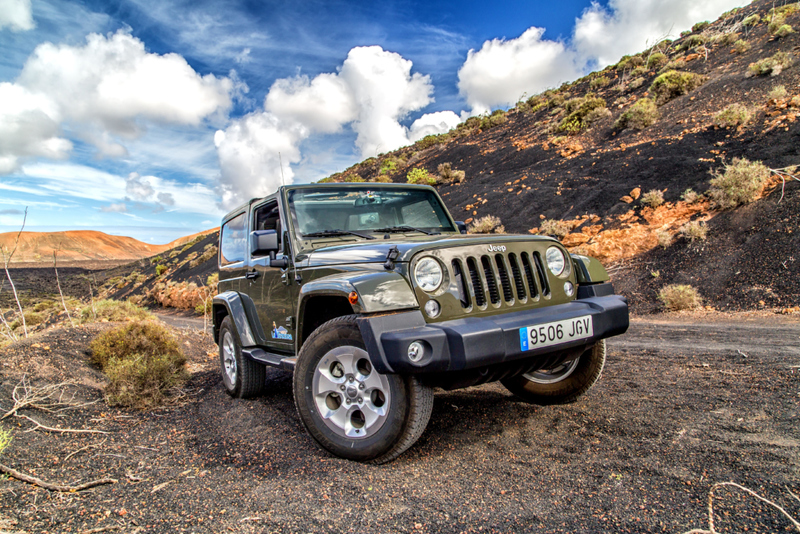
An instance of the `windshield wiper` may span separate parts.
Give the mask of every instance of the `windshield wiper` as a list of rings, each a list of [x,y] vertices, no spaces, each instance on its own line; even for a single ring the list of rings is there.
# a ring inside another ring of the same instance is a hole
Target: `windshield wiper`
[[[411,231],[415,231],[423,233],[429,235],[440,235],[440,232],[430,231],[406,225],[401,225],[399,226],[394,226],[372,230],[372,231],[376,232],[395,233],[401,233]]]
[[[367,239],[371,240],[376,238],[368,234],[353,231],[336,229],[334,230],[326,230],[318,232],[304,234],[303,237],[327,237],[332,236],[353,235]]]

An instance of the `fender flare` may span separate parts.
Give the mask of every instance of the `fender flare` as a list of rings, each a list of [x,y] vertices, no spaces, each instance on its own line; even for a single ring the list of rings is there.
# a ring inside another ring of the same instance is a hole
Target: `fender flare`
[[[406,279],[396,272],[376,271],[360,271],[356,272],[343,272],[316,279],[304,284],[299,291],[297,314],[298,320],[297,331],[302,332],[307,302],[317,296],[332,296],[347,299],[351,305],[355,314],[370,314],[419,309],[419,304],[413,291]],[[355,291],[357,299],[354,304],[349,298]],[[300,350],[300,338],[298,334],[296,351]]]
[[[578,285],[587,284],[595,284],[609,281],[610,278],[605,268],[597,259],[583,255],[571,254],[571,258],[575,267]]]
[[[232,318],[240,347],[252,347],[265,342],[265,336],[257,315],[255,305],[250,297],[234,291],[226,291],[213,297],[212,304],[214,323],[214,340],[218,342],[221,317],[228,315]],[[224,314],[218,313],[220,308],[224,308],[228,312]]]

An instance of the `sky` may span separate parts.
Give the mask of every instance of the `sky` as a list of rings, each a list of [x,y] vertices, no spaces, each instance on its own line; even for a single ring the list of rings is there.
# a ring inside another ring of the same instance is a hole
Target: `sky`
[[[723,12],[749,3],[745,0],[567,0],[425,1],[307,0],[186,0],[0,0],[0,232],[19,230],[27,206],[26,231],[51,231],[93,229],[159,244],[215,226],[228,210],[247,200],[273,193],[281,183],[310,183],[362,160],[412,143],[426,135],[446,132],[468,117],[511,107],[520,99],[567,82],[691,27],[696,22],[715,19]]]

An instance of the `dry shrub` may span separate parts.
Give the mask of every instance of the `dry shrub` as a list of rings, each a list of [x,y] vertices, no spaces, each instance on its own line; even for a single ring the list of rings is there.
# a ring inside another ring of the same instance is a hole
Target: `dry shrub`
[[[710,172],[714,177],[710,182],[711,186],[708,192],[713,204],[720,209],[726,209],[753,202],[761,193],[770,174],[769,169],[759,161],[752,162],[744,158],[735,158],[730,165],[725,164],[723,171],[718,170]]]
[[[791,34],[795,33],[791,25],[787,24],[783,24],[774,31],[773,34],[776,37],[780,38],[785,37]]]
[[[145,309],[140,307],[129,301],[120,301],[109,299],[105,299],[96,302],[92,305],[88,305],[81,309],[79,316],[81,324],[95,320],[104,320],[114,322],[149,319],[153,316]]]
[[[36,304],[33,309],[36,312],[40,312],[48,310],[56,306],[56,302],[52,301],[43,301]]]
[[[464,181],[465,177],[465,171],[457,170],[452,169],[451,163],[447,162],[441,164],[437,167],[437,171],[443,183],[460,183]]]
[[[696,308],[701,306],[702,300],[697,289],[689,285],[675,284],[664,286],[659,292],[658,298],[668,310],[677,311]]]
[[[35,311],[25,311],[23,314],[25,320],[25,324],[27,328],[40,324],[45,320],[45,317],[41,314]],[[23,325],[22,319],[18,317],[9,323],[9,325],[12,330],[15,330]]]
[[[643,86],[646,81],[644,77],[638,77],[632,80],[624,87],[628,91],[633,91]]]
[[[156,284],[156,286],[148,291],[148,295],[158,302],[161,306],[182,309],[195,309],[198,305],[203,303],[204,299],[214,294],[214,288],[200,287],[195,283],[183,281],[179,283],[172,282]]]
[[[739,38],[739,34],[734,32],[728,33],[718,34],[715,39],[716,43],[722,46],[728,46],[734,44]]]
[[[599,76],[593,79],[592,79],[589,85],[592,90],[594,90],[608,86],[610,83],[610,79],[605,76]]]
[[[539,232],[543,234],[562,238],[568,235],[573,228],[573,224],[571,221],[567,221],[551,219],[546,219],[541,222]]]
[[[500,218],[490,215],[488,215],[477,219],[471,224],[468,230],[468,233],[473,234],[504,233],[505,229],[501,222]]]
[[[559,131],[575,134],[579,133],[588,127],[589,123],[585,119],[591,112],[597,109],[606,107],[606,101],[601,98],[590,96],[569,99],[564,105],[568,115],[563,119],[559,125]]]
[[[642,203],[653,208],[656,208],[664,203],[664,199],[662,191],[653,189],[649,191],[641,196],[640,201]]]
[[[611,117],[612,115],[611,111],[605,107],[600,107],[602,108],[597,108],[588,113],[584,119],[585,124],[592,126],[595,123]]]
[[[761,18],[759,14],[753,14],[743,19],[742,24],[742,25],[746,27],[753,26],[757,25],[760,22]]]
[[[717,114],[715,115],[714,120],[715,125],[721,127],[735,127],[749,123],[752,118],[752,112],[744,104],[735,103],[728,106]]]
[[[218,249],[216,245],[210,245],[205,248],[203,254],[189,263],[190,268],[194,268],[212,259],[217,257]]]
[[[649,98],[642,98],[635,103],[618,118],[615,124],[615,128],[623,129],[630,128],[642,130],[648,127],[654,123],[659,119],[660,115],[655,102]]]
[[[791,55],[782,51],[780,51],[772,56],[750,64],[748,68],[748,76],[761,76],[766,75],[777,76],[784,70],[790,67],[793,63]]]
[[[706,81],[706,77],[692,72],[683,72],[675,70],[670,70],[656,77],[650,87],[650,92],[654,94],[658,105],[662,105],[675,98],[688,93],[701,86]]]
[[[782,100],[788,96],[788,91],[784,85],[777,85],[771,89],[767,96],[769,100],[777,101]]]
[[[681,195],[682,200],[689,204],[695,203],[700,197],[700,195],[692,189],[688,187]]]
[[[105,390],[107,401],[111,405],[146,408],[161,403],[169,390],[181,384],[187,377],[185,366],[186,359],[174,337],[163,325],[150,321],[138,321],[109,330],[96,337],[90,344],[92,362],[100,366],[108,377],[110,382]]]
[[[389,176],[385,175],[379,175],[372,179],[372,182],[381,183],[392,183],[393,181]]]
[[[683,236],[693,242],[697,240],[702,241],[706,239],[708,230],[707,224],[702,221],[690,221],[683,225],[680,231]]]
[[[673,242],[673,238],[669,231],[663,229],[656,231],[656,235],[657,241],[659,246],[663,247],[665,249],[669,247]]]

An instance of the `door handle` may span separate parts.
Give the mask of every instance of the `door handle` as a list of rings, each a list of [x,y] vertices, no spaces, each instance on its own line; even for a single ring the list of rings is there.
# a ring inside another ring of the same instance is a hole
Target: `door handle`
[[[254,271],[249,271],[245,273],[245,278],[250,280],[254,280],[258,278],[259,274],[257,271],[253,270]]]

